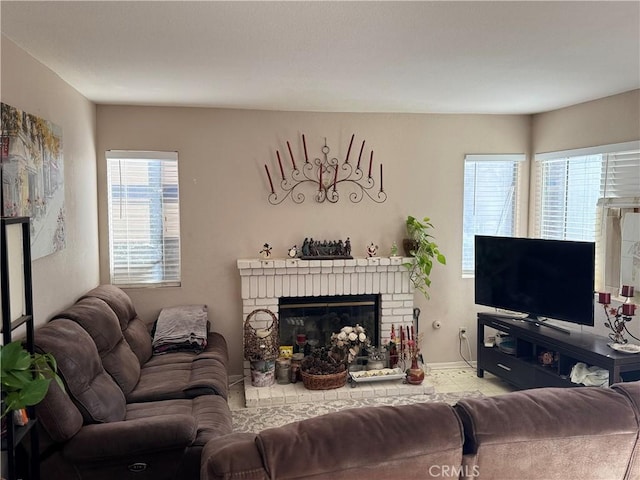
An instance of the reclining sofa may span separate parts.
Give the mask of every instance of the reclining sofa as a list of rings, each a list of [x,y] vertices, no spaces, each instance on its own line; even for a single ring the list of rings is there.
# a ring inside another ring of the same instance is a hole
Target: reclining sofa
[[[201,451],[208,440],[231,433],[231,414],[227,403],[228,387],[227,374],[228,354],[225,339],[219,333],[209,332],[206,347],[201,353],[175,352],[152,356],[152,339],[149,328],[138,317],[130,298],[121,289],[104,284],[88,293],[35,332],[36,351],[53,353],[57,361],[59,373],[66,387],[64,392],[53,381],[45,398],[36,408],[40,438],[41,478],[66,480],[105,479],[199,479]]]
[[[403,406],[385,406],[346,410],[263,431],[257,434],[237,433],[209,440],[202,454],[201,480],[286,480],[313,479],[350,480],[361,477],[371,480],[412,479],[563,480],[570,479],[593,480],[640,480],[640,446],[638,437],[640,418],[640,381],[614,385],[611,389],[588,387],[567,389],[547,388],[515,392],[495,397],[462,399],[454,406],[442,403],[426,403]]]

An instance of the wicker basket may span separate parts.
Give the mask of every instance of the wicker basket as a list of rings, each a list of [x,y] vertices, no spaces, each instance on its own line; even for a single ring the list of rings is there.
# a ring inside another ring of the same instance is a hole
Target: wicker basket
[[[345,385],[347,380],[348,373],[346,370],[339,373],[333,374],[317,375],[309,374],[303,371],[301,373],[304,386],[310,390],[326,390],[339,388]]]
[[[279,357],[279,335],[278,320],[274,313],[267,309],[256,309],[247,316],[244,325],[244,358],[251,361],[274,360]],[[271,322],[266,329],[256,330],[250,323],[259,312],[267,313],[271,318]]]

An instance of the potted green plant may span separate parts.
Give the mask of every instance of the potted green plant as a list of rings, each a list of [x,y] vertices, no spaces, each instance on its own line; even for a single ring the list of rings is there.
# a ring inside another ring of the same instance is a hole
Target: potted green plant
[[[420,220],[412,216],[408,216],[406,220],[406,230],[409,238],[405,239],[403,243],[407,255],[412,257],[412,261],[402,264],[410,271],[410,279],[415,287],[424,294],[427,299],[430,298],[427,290],[431,283],[430,276],[433,265],[434,259],[446,266],[446,258],[439,250],[438,245],[433,241],[434,237],[429,232],[434,228],[427,216]]]
[[[20,341],[15,341],[0,347],[0,382],[2,389],[2,401],[3,405],[0,417],[4,417],[7,413],[37,404],[45,397],[52,379],[56,381],[64,391],[64,386],[60,378],[57,374],[57,364],[52,354],[29,353],[22,345]]]

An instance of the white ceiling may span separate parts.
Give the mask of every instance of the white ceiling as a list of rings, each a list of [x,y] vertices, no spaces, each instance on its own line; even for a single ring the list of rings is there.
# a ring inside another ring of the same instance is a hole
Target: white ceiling
[[[1,0],[1,32],[91,100],[101,104],[168,105],[343,112],[537,113],[640,88],[640,1],[461,2],[344,2],[142,1],[132,2],[58,1],[35,2]]]

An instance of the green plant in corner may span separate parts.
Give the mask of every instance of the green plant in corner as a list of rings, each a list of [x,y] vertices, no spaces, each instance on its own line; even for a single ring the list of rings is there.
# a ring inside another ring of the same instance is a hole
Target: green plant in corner
[[[422,221],[412,216],[408,216],[406,220],[406,231],[412,243],[407,253],[412,257],[412,261],[403,264],[409,271],[410,275],[410,279],[417,290],[421,291],[428,300],[430,297],[427,290],[431,284],[430,276],[433,265],[434,259],[446,266],[446,258],[439,250],[438,245],[434,242],[434,238],[429,232],[433,227],[428,217],[424,217]]]
[[[52,354],[29,353],[22,345],[20,341],[15,341],[0,347],[0,384],[2,388],[2,400],[4,404],[0,417],[4,417],[8,412],[38,404],[45,396],[53,378],[64,391],[64,386],[61,379],[57,374],[57,364]]]

